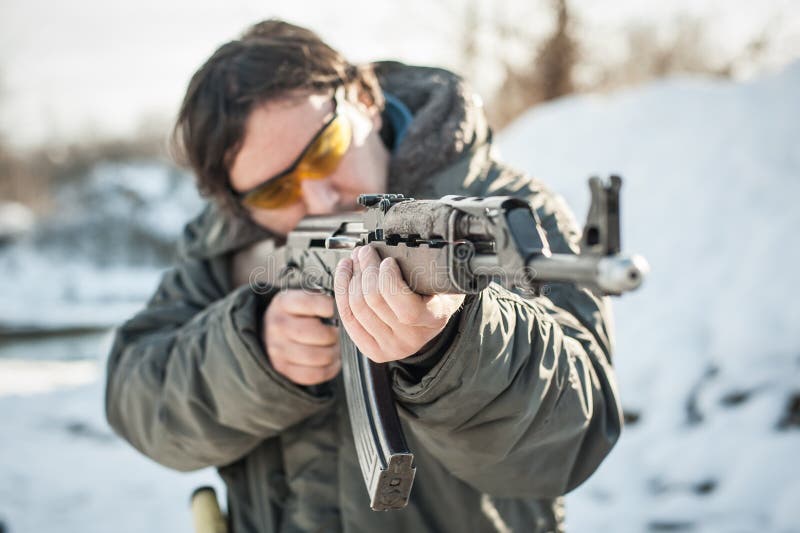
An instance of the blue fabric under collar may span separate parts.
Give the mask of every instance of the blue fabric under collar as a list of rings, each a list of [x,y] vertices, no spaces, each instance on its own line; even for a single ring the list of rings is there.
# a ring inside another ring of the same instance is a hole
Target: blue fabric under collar
[[[384,92],[385,106],[382,115],[389,123],[393,131],[393,143],[389,148],[393,151],[401,144],[413,119],[413,115],[407,106],[400,100],[396,97],[388,93]]]

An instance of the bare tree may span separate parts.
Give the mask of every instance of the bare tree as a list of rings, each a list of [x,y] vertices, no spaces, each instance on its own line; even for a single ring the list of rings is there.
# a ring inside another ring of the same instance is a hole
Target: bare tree
[[[525,110],[539,103],[557,98],[574,92],[573,71],[580,57],[580,46],[573,33],[573,22],[566,0],[549,0],[554,23],[553,30],[539,43],[531,43],[527,48],[533,51],[527,59],[519,65],[507,59],[503,60],[505,73],[501,88],[487,107],[491,123],[496,127],[501,128]],[[506,38],[519,37],[521,34],[516,28],[501,24],[496,29],[500,36]]]
[[[634,23],[620,31],[630,53],[623,60],[609,63],[606,57],[593,53],[593,47],[578,36],[581,23],[571,10],[567,0],[545,0],[553,22],[552,27],[545,35],[531,30],[529,17],[507,16],[510,7],[520,7],[524,3],[513,0],[494,2],[495,15],[489,18],[480,8],[486,4],[480,0],[470,0],[455,7],[450,6],[453,16],[461,19],[460,50],[461,72],[474,81],[479,80],[487,66],[502,64],[501,81],[495,94],[486,94],[486,108],[492,125],[500,129],[526,110],[538,104],[576,92],[604,91],[678,74],[730,77],[757,64],[765,55],[776,32],[774,20],[765,27],[763,32],[731,57],[720,57],[717,46],[710,39],[710,21],[687,15],[678,15],[670,22]]]

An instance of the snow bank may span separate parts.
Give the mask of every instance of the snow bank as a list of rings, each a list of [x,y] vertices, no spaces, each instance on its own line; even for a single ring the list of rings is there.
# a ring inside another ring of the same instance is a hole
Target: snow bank
[[[35,217],[31,210],[20,203],[0,201],[0,246],[8,242],[18,238],[31,230],[35,223]]]
[[[531,110],[501,134],[498,140],[507,161],[542,178],[568,201],[583,222],[589,197],[585,179],[591,174],[623,176],[622,205],[623,248],[644,254],[653,270],[640,291],[616,301],[617,337],[616,365],[624,408],[639,419],[627,428],[619,445],[597,474],[567,500],[571,531],[800,531],[800,463],[796,459],[800,444],[799,429],[778,430],[792,394],[800,391],[800,310],[797,267],[800,262],[800,210],[796,206],[800,189],[800,61],[780,73],[751,83],[737,84],[698,79],[677,79],[611,95],[568,98]]]
[[[53,391],[61,388],[78,386],[92,383],[98,380],[99,374],[96,362],[90,361],[65,362],[61,361],[32,361],[25,359],[1,359],[0,364],[0,397],[15,395],[26,396]]]
[[[201,202],[189,177],[159,163],[98,164],[82,182],[69,184],[57,197],[56,206],[50,218],[39,223],[26,238],[0,249],[0,330],[34,330],[109,327],[131,316],[153,292],[163,268],[167,266],[174,253],[175,243],[186,221],[200,209]]]
[[[103,378],[86,385],[76,386],[84,377],[102,375],[102,360],[61,362],[44,361],[10,362],[0,359],[0,389],[10,365],[26,365],[24,372],[14,374],[29,382],[25,391],[19,390],[20,383],[15,385],[17,394],[7,389],[0,392],[0,425],[4,433],[0,441],[0,529],[9,533],[37,532],[86,533],[133,533],[152,532],[189,533],[193,531],[188,498],[194,489],[203,485],[213,485],[224,498],[224,489],[212,469],[189,473],[178,473],[152,462],[114,434],[105,422],[103,411]],[[36,395],[30,386],[40,387]],[[60,376],[53,374],[57,369],[64,373]]]

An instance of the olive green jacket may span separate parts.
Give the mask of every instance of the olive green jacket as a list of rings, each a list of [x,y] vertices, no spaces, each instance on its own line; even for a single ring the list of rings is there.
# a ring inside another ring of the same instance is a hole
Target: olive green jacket
[[[548,284],[543,296],[527,300],[494,284],[469,298],[431,349],[390,366],[394,392],[417,472],[408,508],[382,513],[371,511],[357,460],[340,375],[325,396],[294,384],[271,368],[262,339],[261,320],[272,293],[257,295],[247,286],[233,287],[230,261],[237,250],[269,235],[250,223],[209,208],[185,230],[178,264],[166,273],[147,307],[119,328],[108,361],[106,408],[110,425],[140,451],[163,465],[182,471],[217,466],[228,488],[228,511],[234,532],[321,531],[368,532],[562,531],[563,523],[561,496],[581,483],[594,471],[619,437],[621,418],[610,357],[612,343],[607,301],[568,284]],[[457,129],[457,140],[437,154],[422,155],[418,146],[396,152],[397,158],[408,157],[410,164],[394,164],[390,178],[392,190],[434,199],[446,194],[491,195],[509,194],[527,198],[538,212],[554,252],[575,252],[578,235],[568,211],[541,183],[502,166],[491,156],[491,135],[477,103],[470,99],[463,82],[445,71],[380,64],[381,83],[408,104],[416,118],[403,144],[426,145],[448,127]],[[449,107],[450,121],[435,119],[436,128],[413,127],[436,112],[425,107]],[[426,156],[427,169],[413,166]],[[456,96],[442,100],[441,91]],[[451,117],[456,106],[463,115]]]

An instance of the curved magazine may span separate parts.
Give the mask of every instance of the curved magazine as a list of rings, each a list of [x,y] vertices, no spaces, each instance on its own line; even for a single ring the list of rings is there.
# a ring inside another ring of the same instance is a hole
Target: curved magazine
[[[408,450],[398,416],[392,393],[386,366],[372,362],[359,351],[342,327],[340,336],[344,380],[349,414],[359,462],[370,499],[370,505],[373,510],[388,510],[401,509],[407,505],[414,478],[413,454]]]

